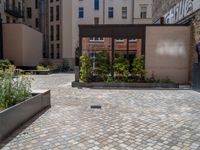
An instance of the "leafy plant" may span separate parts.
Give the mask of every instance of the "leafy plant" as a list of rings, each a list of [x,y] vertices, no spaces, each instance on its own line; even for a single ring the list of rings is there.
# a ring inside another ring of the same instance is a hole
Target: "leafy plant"
[[[161,83],[176,83],[169,78],[170,77],[165,77],[167,78],[160,80]]]
[[[40,71],[49,70],[49,67],[39,66],[38,67],[37,65],[36,70]]]
[[[6,60],[0,59],[0,69],[4,69],[9,67],[9,65],[11,65],[10,61],[8,60]]]
[[[13,66],[9,66],[9,68],[5,69],[3,72],[4,75],[0,78],[0,110],[8,108],[21,102],[30,97],[31,97],[31,82],[30,78],[27,77],[29,76],[20,75],[16,75],[15,72],[15,67]],[[2,73],[2,70],[1,71]]]
[[[102,81],[106,81],[110,70],[109,68],[110,68],[109,58],[108,53],[104,50],[102,51],[98,53],[97,52],[96,59],[96,67],[93,71],[94,74],[96,74],[96,76],[98,79],[98,80]]]
[[[136,57],[133,62],[132,65],[133,66],[132,73],[133,77],[137,79],[138,80],[144,80],[145,76],[145,73],[144,64],[145,66],[144,61],[144,57],[142,56],[140,57]]]
[[[84,55],[80,57],[80,61],[82,64],[80,71],[80,79],[85,82],[87,82],[91,81],[92,77],[91,69],[92,65],[91,61],[89,57],[90,56]]]
[[[127,81],[129,73],[129,65],[128,60],[127,60],[122,56],[118,56],[120,57],[115,58],[114,65],[113,65],[115,76],[116,74],[116,79],[122,81],[120,80],[124,81]]]

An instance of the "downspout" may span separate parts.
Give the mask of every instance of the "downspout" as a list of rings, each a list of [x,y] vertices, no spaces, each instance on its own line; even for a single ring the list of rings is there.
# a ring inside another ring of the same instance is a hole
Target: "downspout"
[[[132,0],[132,24],[134,24],[134,0]]]
[[[3,31],[2,20],[0,17],[0,59],[3,59]]]
[[[103,0],[103,24],[105,24],[105,0]]]

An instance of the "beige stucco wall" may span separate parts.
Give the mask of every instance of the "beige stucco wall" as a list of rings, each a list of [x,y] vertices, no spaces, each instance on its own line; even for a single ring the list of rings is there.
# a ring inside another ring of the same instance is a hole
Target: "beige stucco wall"
[[[158,27],[154,26],[156,27],[147,27],[146,30],[146,40],[145,67],[147,72],[146,76],[151,77],[153,73],[156,79],[164,79],[168,78],[175,82],[183,84],[184,83],[188,83],[189,79],[189,72],[190,42],[190,27],[168,27],[164,26],[162,27]]]
[[[38,65],[41,60],[42,56],[42,43],[43,37],[41,33],[25,25],[21,24],[4,24],[3,26],[3,30],[4,56],[5,58],[10,60],[13,61],[16,66],[34,66]]]
[[[39,32],[27,26],[23,25],[22,27],[23,31],[23,43],[22,41],[23,47],[23,65],[26,66],[34,66],[38,65],[42,58],[43,42],[43,37],[42,33]]]

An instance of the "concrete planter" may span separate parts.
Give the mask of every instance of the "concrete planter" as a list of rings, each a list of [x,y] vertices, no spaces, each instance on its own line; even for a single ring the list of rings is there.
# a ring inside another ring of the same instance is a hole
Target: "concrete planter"
[[[50,91],[48,90],[49,91],[45,91],[33,92],[36,94],[33,94],[34,96],[27,100],[9,108],[1,112],[0,113],[0,142],[5,138],[12,132],[16,129],[22,124],[26,122],[26,121],[30,119],[35,115],[46,108],[51,106],[50,101]]]
[[[28,73],[29,73],[33,75],[48,75],[54,73],[58,72],[56,71],[58,70],[40,70],[42,71],[38,70],[26,70],[23,72]]]
[[[179,88],[179,85],[174,83],[114,83],[98,82],[92,82],[88,83],[78,82],[72,82],[72,87],[77,87],[94,88],[116,88],[114,87],[121,88]]]

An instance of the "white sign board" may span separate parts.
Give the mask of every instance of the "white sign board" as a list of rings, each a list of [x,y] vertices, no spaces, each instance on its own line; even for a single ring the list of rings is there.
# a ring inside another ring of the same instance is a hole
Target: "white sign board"
[[[165,23],[168,24],[174,24],[186,17],[188,16],[199,9],[200,9],[200,0],[181,0],[180,2],[176,4],[173,8],[171,8],[169,12],[168,12],[164,15]]]

